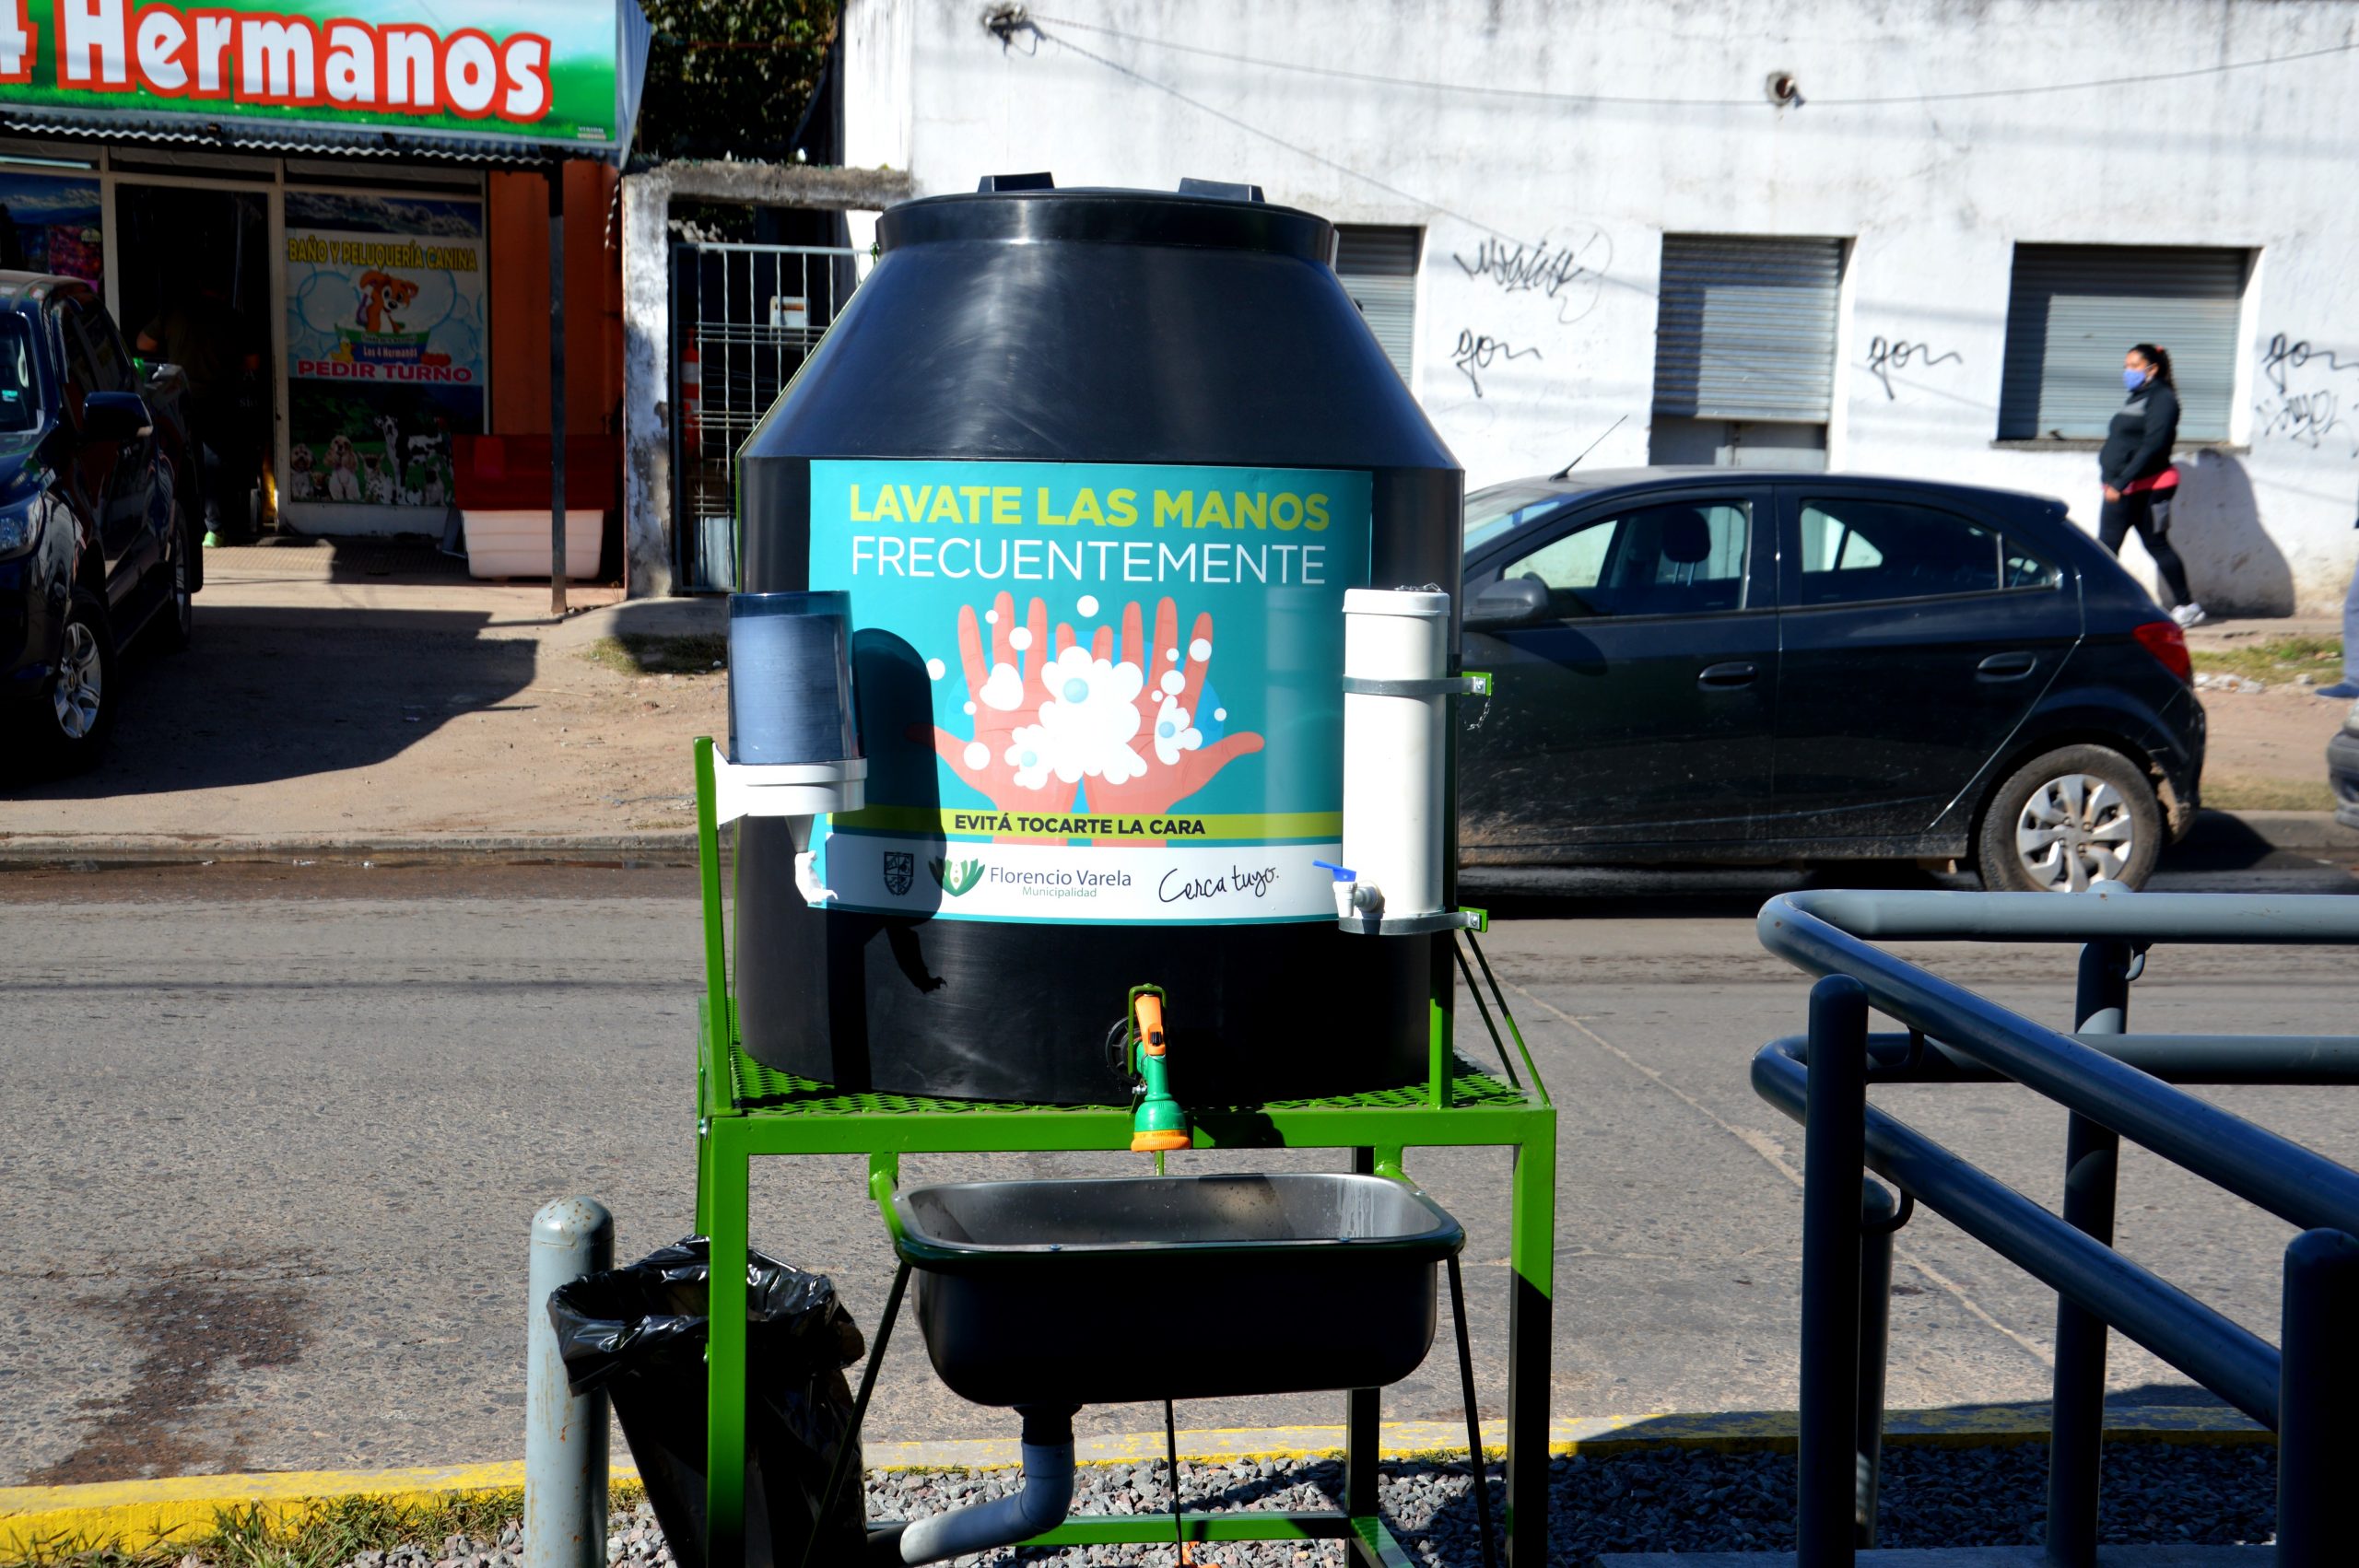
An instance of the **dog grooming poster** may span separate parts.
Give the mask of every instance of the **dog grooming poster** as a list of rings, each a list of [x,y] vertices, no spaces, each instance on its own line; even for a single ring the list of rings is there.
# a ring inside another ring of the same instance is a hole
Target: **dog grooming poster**
[[[484,213],[480,202],[289,192],[286,199],[289,451],[282,498],[301,505],[443,508],[451,503],[452,438],[483,431],[486,339]]]

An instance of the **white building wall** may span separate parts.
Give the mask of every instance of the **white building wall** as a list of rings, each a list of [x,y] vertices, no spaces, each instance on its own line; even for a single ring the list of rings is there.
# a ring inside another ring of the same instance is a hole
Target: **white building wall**
[[[2359,6],[2343,0],[1066,0],[1003,42],[986,29],[983,0],[851,0],[846,8],[847,163],[908,168],[921,194],[970,190],[982,173],[1050,170],[1062,183],[1172,188],[1183,175],[1260,182],[1270,199],[1347,222],[1426,228],[1414,391],[1477,485],[1557,469],[1596,440],[1590,466],[1644,463],[1649,449],[1658,272],[1664,232],[1839,237],[1850,240],[1829,465],[2026,489],[2061,497],[2093,528],[2099,500],[2094,452],[1994,445],[2013,247],[2016,242],[2215,245],[2257,249],[2232,441],[2190,454],[2174,536],[2208,605],[2271,614],[2334,612],[2359,549],[2359,216],[2348,104],[2359,96],[2359,52],[2172,80],[1976,98],[1926,98],[2211,67],[2359,46]],[[1793,73],[1806,103],[1773,108],[1764,87],[1771,71]],[[1285,64],[1452,85],[1449,90],[1278,68]],[[1921,346],[1904,369],[1871,364],[1877,342]],[[2300,368],[2268,355],[2279,335],[2315,351]]]

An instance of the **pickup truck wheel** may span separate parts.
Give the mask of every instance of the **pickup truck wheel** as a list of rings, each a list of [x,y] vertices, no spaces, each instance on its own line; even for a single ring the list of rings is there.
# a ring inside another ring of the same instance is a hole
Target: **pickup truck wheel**
[[[75,592],[61,639],[56,667],[41,700],[34,703],[31,716],[38,751],[53,769],[72,773],[93,766],[101,755],[112,725],[115,704],[115,651],[101,600],[86,589]]]
[[[2007,778],[1990,798],[1978,838],[1978,870],[1986,887],[1995,891],[2077,892],[2111,887],[2137,889],[2154,871],[2164,834],[2162,812],[2153,785],[2141,767],[2107,746],[2084,744],[2064,747],[2035,758]]]

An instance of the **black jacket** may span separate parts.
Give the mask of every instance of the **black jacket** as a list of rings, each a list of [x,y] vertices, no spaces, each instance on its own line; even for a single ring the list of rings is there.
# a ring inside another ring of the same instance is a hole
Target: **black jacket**
[[[2169,466],[2180,413],[2179,401],[2174,389],[2152,379],[2130,394],[2122,410],[2113,416],[2099,458],[2103,484],[2118,490],[2133,481],[2157,474]]]

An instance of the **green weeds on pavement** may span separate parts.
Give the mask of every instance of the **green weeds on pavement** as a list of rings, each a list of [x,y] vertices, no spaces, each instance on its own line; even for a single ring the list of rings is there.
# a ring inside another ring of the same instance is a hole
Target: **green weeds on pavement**
[[[505,1525],[520,1517],[523,1503],[521,1489],[455,1494],[423,1507],[369,1497],[340,1497],[299,1521],[276,1522],[260,1505],[219,1510],[209,1527],[144,1541],[64,1539],[37,1542],[29,1552],[8,1560],[7,1568],[174,1568],[182,1563],[207,1568],[335,1568],[365,1551],[387,1551],[406,1545],[422,1548],[429,1558],[440,1558],[442,1542],[453,1536],[495,1541]],[[627,1519],[644,1497],[643,1488],[635,1484],[614,1487],[609,1493],[609,1518]]]
[[[2206,777],[2202,784],[2201,803],[2208,809],[2231,812],[2259,811],[2332,811],[2337,803],[2332,790],[2322,778],[2315,780],[2268,779]]]
[[[2230,674],[2273,684],[2292,681],[2298,673],[2310,673],[2320,685],[2330,685],[2341,678],[2341,639],[2336,637],[2288,636],[2236,644],[2224,648],[2196,648],[2190,654],[2196,671]]]
[[[666,673],[704,673],[726,663],[727,638],[719,634],[668,636],[627,633],[597,639],[583,649],[581,657],[618,673],[632,676]]]

